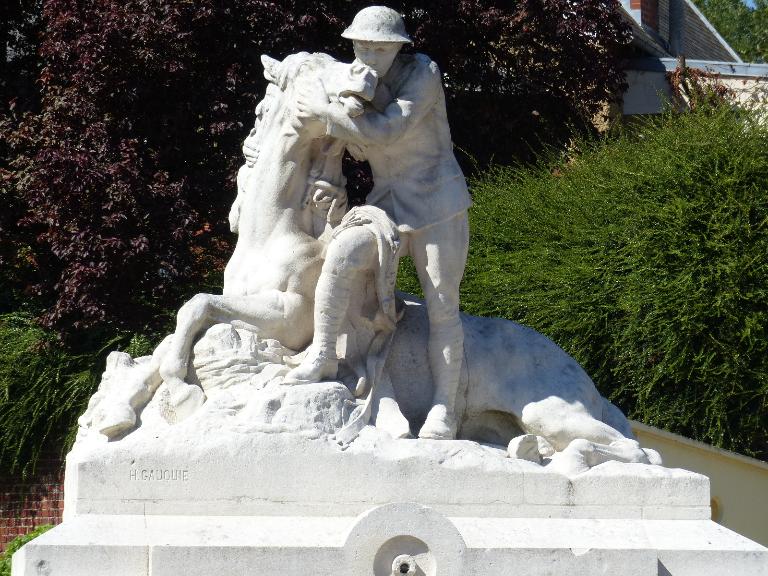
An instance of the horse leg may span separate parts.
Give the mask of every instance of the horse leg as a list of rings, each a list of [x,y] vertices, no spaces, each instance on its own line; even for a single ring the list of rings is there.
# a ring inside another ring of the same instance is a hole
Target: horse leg
[[[225,323],[237,320],[254,328],[261,337],[278,339],[283,345],[294,349],[303,346],[311,337],[312,325],[306,320],[311,317],[312,303],[299,294],[272,290],[266,290],[253,295],[243,296],[224,296],[205,294],[198,294],[182,306],[177,315],[177,326],[160,363],[159,370],[160,375],[171,391],[171,402],[176,411],[176,420],[182,419],[201,405],[206,398],[202,390],[185,382],[191,350],[196,339],[204,330],[217,323]]]
[[[522,410],[521,419],[526,432],[541,436],[548,440],[557,451],[562,451],[575,439],[585,439],[602,444],[608,444],[626,437],[612,427],[599,420],[591,413],[585,407],[581,402],[569,402],[562,398],[553,395],[541,400],[529,403]]]
[[[609,444],[602,444],[583,439],[577,439],[572,441],[563,452],[574,452],[580,454],[584,457],[586,464],[590,467],[610,461],[616,461],[628,463],[643,463],[647,464],[654,463],[649,455],[640,445],[636,440],[629,438],[624,438],[614,441]]]
[[[544,437],[559,452],[553,458],[553,467],[571,473],[577,473],[611,460],[622,462],[651,463],[655,456],[644,451],[636,440],[627,437],[616,429],[595,417],[579,402],[568,402],[561,398],[551,396],[543,400],[526,405],[522,413],[522,421],[526,432]]]
[[[188,357],[195,339],[201,331],[212,325],[209,302],[211,295],[205,294],[197,294],[180,308],[177,314],[176,330],[172,336],[169,344],[160,364],[159,371],[164,382],[173,390],[183,390],[187,384],[183,381],[186,376],[188,365]]]

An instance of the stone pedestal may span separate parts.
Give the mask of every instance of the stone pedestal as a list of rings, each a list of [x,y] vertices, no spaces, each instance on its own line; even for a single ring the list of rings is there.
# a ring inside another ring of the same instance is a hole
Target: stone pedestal
[[[65,523],[28,544],[13,559],[13,576],[77,576],[246,575],[265,573],[289,575],[504,575],[516,574],[657,576],[768,575],[768,550],[710,521],[708,478],[694,473],[648,465],[610,462],[569,478],[548,466],[507,458],[504,449],[465,441],[396,440],[369,427],[347,448],[340,447],[330,437],[307,434],[231,431],[190,436],[181,425],[171,428],[162,442],[148,435],[134,434],[117,443],[79,445],[67,458]]]

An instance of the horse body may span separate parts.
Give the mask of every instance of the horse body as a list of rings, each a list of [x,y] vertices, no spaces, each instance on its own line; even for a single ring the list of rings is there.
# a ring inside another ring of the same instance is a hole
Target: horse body
[[[312,217],[307,201],[308,176],[314,159],[318,155],[317,143],[305,135],[295,119],[292,105],[295,86],[291,82],[283,92],[272,85],[258,109],[257,125],[250,137],[258,148],[258,157],[253,165],[243,165],[238,175],[238,239],[234,252],[225,269],[223,294],[227,296],[249,296],[268,290],[297,293],[311,300],[321,264],[322,246],[312,234]]]
[[[544,438],[554,451],[569,453],[578,460],[586,458],[588,467],[610,460],[637,462],[660,461],[657,454],[643,451],[634,439],[629,422],[621,412],[601,395],[590,378],[575,360],[544,335],[514,322],[498,318],[484,318],[462,314],[465,348],[457,411],[460,416],[459,438],[504,445],[515,437],[527,434]],[[404,315],[398,323],[389,357],[385,367],[402,411],[412,430],[418,430],[432,405],[432,375],[424,358],[428,337],[428,321],[424,303],[407,295]]]

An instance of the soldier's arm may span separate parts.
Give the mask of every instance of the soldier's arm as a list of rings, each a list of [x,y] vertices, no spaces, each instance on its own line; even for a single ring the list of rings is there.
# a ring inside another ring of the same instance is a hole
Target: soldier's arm
[[[392,144],[401,138],[420,122],[423,117],[432,109],[442,89],[440,73],[436,63],[430,62],[418,66],[413,71],[401,90],[383,112],[368,110],[362,115],[351,119],[339,104],[330,104],[327,113],[327,134],[339,139],[363,145],[378,144]]]

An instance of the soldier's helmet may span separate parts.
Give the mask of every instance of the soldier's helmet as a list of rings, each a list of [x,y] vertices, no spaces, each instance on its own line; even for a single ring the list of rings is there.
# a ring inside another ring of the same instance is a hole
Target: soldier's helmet
[[[389,42],[412,43],[411,39],[406,32],[404,20],[398,12],[390,8],[382,6],[371,6],[361,10],[354,18],[352,24],[342,33],[342,37],[353,40],[380,42]]]

